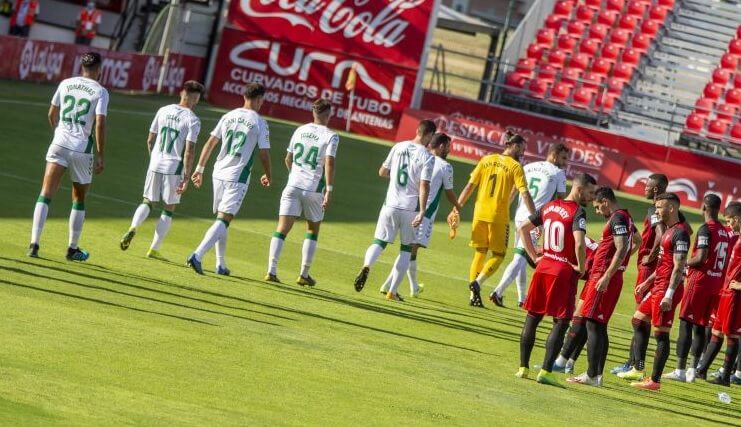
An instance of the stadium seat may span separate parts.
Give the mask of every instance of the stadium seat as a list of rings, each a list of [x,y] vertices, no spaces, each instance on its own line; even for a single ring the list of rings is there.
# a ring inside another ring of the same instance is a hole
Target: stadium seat
[[[622,45],[627,45],[631,32],[619,28],[612,31],[609,38],[611,43],[616,43]]]
[[[582,79],[582,87],[587,88],[593,90],[597,90],[602,83],[603,79],[603,76],[594,73],[588,72],[583,75],[581,81]]]
[[[578,39],[568,34],[562,34],[558,36],[557,47],[561,49],[572,51],[575,47],[578,41]]]
[[[608,43],[603,46],[601,53],[601,58],[614,63],[617,61],[620,55],[621,48],[620,45],[612,43]]]
[[[694,114],[699,116],[706,117],[714,110],[715,101],[709,98],[700,97],[696,102]]]
[[[552,83],[555,79],[559,70],[551,65],[547,64],[540,66],[537,77],[539,80],[546,81]]]
[[[576,20],[583,22],[588,25],[591,24],[594,18],[595,14],[594,10],[585,5],[580,5],[576,11]]]
[[[544,98],[549,86],[549,83],[545,81],[538,78],[530,80],[528,87],[528,95],[532,97],[542,99]]]
[[[567,55],[566,51],[559,49],[554,49],[549,52],[548,57],[548,64],[558,69],[560,69],[564,67],[567,59]]]
[[[621,59],[621,63],[628,64],[634,67],[638,65],[641,57],[641,52],[635,49],[630,48],[624,50]]]
[[[585,4],[589,7],[595,10],[601,10],[602,8],[602,0],[586,0]]]
[[[725,95],[725,102],[730,105],[738,106],[741,105],[741,89],[735,89],[735,88],[727,91]]]
[[[552,47],[555,37],[555,31],[551,29],[546,28],[542,28],[537,32],[536,39],[538,44],[542,46],[548,47]]]
[[[578,108],[587,109],[591,108],[591,103],[595,93],[595,91],[585,87],[581,87],[573,91],[572,101],[571,105]]]
[[[639,19],[643,18],[648,5],[648,4],[640,0],[631,0],[628,4],[627,9],[625,13]]]
[[[620,95],[622,93],[625,82],[622,80],[615,78],[607,78],[606,83],[608,93]]]
[[[741,72],[734,77],[733,84],[734,88],[741,89]]]
[[[652,20],[664,22],[669,12],[669,10],[666,6],[656,5],[650,8],[649,14],[649,18]]]
[[[546,18],[545,23],[545,27],[553,30],[557,32],[561,27],[563,22],[564,22],[568,19],[562,15],[552,14]]]
[[[625,0],[607,0],[606,9],[607,10],[612,10],[620,12],[622,12],[625,5]]]
[[[572,87],[562,82],[558,82],[552,86],[550,95],[548,99],[549,101],[564,104],[567,100],[570,94]]]
[[[604,40],[608,32],[609,28],[602,24],[595,24],[590,27],[589,32],[589,38],[598,40],[600,42]]]
[[[577,21],[572,21],[568,23],[567,28],[567,33],[573,36],[575,36],[581,38],[584,33],[586,27],[584,23]]]
[[[705,124],[705,116],[700,115],[695,113],[690,113],[687,118],[685,125],[685,131],[690,133],[699,134],[702,130]]]
[[[738,56],[730,53],[726,53],[721,57],[720,64],[722,68],[728,69],[735,72],[738,66]]]
[[[541,46],[536,43],[531,43],[528,47],[526,55],[528,59],[533,59],[531,60],[537,61],[541,60],[546,49],[545,47]]]
[[[633,16],[629,15],[625,15],[620,18],[619,24],[619,28],[625,29],[630,31],[633,32],[638,24],[638,20]]]
[[[573,9],[575,4],[574,1],[568,0],[562,0],[557,2],[554,6],[553,14],[559,15],[568,18],[570,18]]]
[[[673,8],[674,4],[675,4],[675,0],[658,0],[658,2],[657,3],[662,6],[668,7],[669,8]]]
[[[711,120],[708,125],[707,132],[708,137],[716,139],[720,139],[724,137],[729,125],[728,121],[720,120]]]
[[[536,65],[536,61],[532,59],[527,58],[523,58],[518,60],[515,69],[516,72],[529,75],[535,70]]]
[[[719,120],[730,122],[732,121],[737,112],[738,106],[730,104],[721,104],[716,107],[715,113],[716,111],[716,119]]]
[[[731,40],[729,43],[728,49],[729,53],[736,55],[741,55],[741,39],[736,38],[736,39]]]
[[[620,13],[616,11],[603,10],[598,14],[597,23],[605,25],[609,27],[613,27],[620,15]]]
[[[592,63],[591,71],[596,74],[605,76],[609,73],[612,66],[612,63],[602,58],[598,58]]]
[[[730,70],[725,69],[721,68],[716,68],[712,74],[712,82],[720,86],[724,86],[728,83],[731,78],[733,74]]]
[[[605,92],[598,95],[595,103],[595,107],[599,110],[606,112],[610,112],[614,107],[615,99],[619,98],[619,96]]]
[[[635,69],[633,65],[624,63],[619,63],[614,67],[613,72],[613,78],[626,82],[630,81],[633,74],[634,69]]]
[[[723,91],[722,87],[711,82],[706,84],[706,85],[703,91],[705,97],[713,100],[717,100],[721,95]]]
[[[600,44],[598,40],[592,39],[585,39],[580,42],[579,48],[579,52],[587,54],[591,56],[595,56],[599,50]]]
[[[561,81],[572,86],[576,86],[582,74],[582,70],[576,68],[571,67],[565,68],[562,72],[561,77]]]
[[[516,72],[511,72],[506,75],[505,81],[505,85],[509,87],[524,89],[527,84],[529,77],[520,73]]]
[[[569,62],[569,66],[574,68],[578,68],[582,70],[586,70],[589,67],[590,61],[593,56],[583,53],[578,53],[572,55]]]
[[[730,142],[741,145],[741,122],[737,122],[732,128],[730,132]]]
[[[632,38],[631,44],[632,48],[636,50],[645,53],[649,49],[651,42],[652,38],[651,37],[641,33],[639,33]]]
[[[641,28],[641,33],[646,35],[652,37],[652,38],[656,36],[659,30],[660,25],[657,21],[653,20],[647,20],[642,23]]]

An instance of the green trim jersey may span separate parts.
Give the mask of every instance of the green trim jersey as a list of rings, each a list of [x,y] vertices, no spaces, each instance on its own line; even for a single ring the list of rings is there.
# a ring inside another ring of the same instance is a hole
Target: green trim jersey
[[[536,210],[540,209],[547,203],[552,200],[556,193],[566,193],[566,176],[565,171],[548,161],[539,161],[527,164],[523,168],[529,192],[533,200]],[[522,196],[520,196],[517,210],[515,216],[515,223],[518,224],[527,220],[530,214],[522,200]]]
[[[60,108],[60,115],[58,124],[56,128],[52,144],[61,146],[73,151],[87,153],[92,153],[93,146],[92,129],[97,115],[106,116],[109,98],[107,90],[96,81],[85,77],[73,77],[64,80],[60,83],[51,101],[51,105]]]
[[[434,163],[432,175],[430,182],[430,192],[425,212],[425,216],[433,221],[438,210],[440,201],[445,191],[453,189],[453,168],[447,161],[438,156],[434,156]]]
[[[307,191],[316,192],[322,192],[325,186],[324,167],[326,156],[336,157],[336,153],[339,141],[338,135],[327,127],[319,124],[310,123],[299,127],[293,134],[286,152],[292,153],[293,159],[287,185]]]
[[[390,180],[385,201],[385,206],[408,211],[419,211],[419,192],[421,181],[430,181],[435,163],[434,156],[423,146],[412,141],[398,142],[392,147],[382,166],[390,171]]]
[[[270,149],[268,124],[253,110],[242,108],[238,108],[225,114],[220,120],[210,135],[221,140],[221,148],[214,167],[213,177],[220,180],[233,182],[248,183],[256,147],[260,149]]]
[[[150,127],[149,132],[157,136],[150,157],[149,171],[171,175],[179,175],[183,173],[183,161],[187,142],[195,144],[199,135],[201,126],[200,120],[191,109],[176,104],[172,104],[159,109]]]

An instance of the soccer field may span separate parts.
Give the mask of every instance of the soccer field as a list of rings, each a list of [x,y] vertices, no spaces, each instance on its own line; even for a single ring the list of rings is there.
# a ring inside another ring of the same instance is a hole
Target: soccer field
[[[372,236],[387,182],[376,174],[389,146],[341,136],[334,199],[323,225],[312,273],[319,283],[315,289],[303,289],[292,283],[299,271],[303,230],[297,225],[287,239],[279,268],[282,285],[263,283],[270,237],[276,223],[279,195],[287,177],[281,161],[294,125],[270,121],[274,185],[266,190],[259,185],[260,165],[255,166],[251,188],[230,230],[227,258],[233,277],[215,276],[213,251],[204,260],[208,275],[201,277],[183,265],[186,257],[197,245],[213,220],[210,183],[199,190],[189,187],[161,251],[171,262],[145,259],[157,215],[155,210],[125,253],[117,245],[140,201],[148,161],[145,142],[148,127],[157,108],[175,98],[111,95],[105,172],[94,179],[81,246],[92,253],[88,263],[65,262],[70,201],[69,179],[53,201],[41,244],[41,259],[26,258],[34,204],[40,188],[45,154],[52,134],[45,117],[54,86],[0,81],[0,108],[3,112],[0,181],[1,208],[0,274],[0,425],[40,424],[309,425],[617,425],[741,425],[738,415],[741,393],[705,384],[665,383],[660,393],[641,392],[608,373],[603,388],[568,385],[562,390],[513,377],[519,365],[519,338],[524,312],[516,308],[515,286],[506,291],[504,310],[489,303],[485,310],[468,307],[467,272],[472,251],[467,247],[471,213],[468,206],[457,240],[449,240],[444,219],[450,207],[444,202],[430,247],[419,255],[420,280],[427,286],[421,298],[399,303],[385,301],[377,291],[398,251],[398,245],[390,245],[372,271],[364,293],[356,293],[351,285]],[[635,272],[632,261],[620,303],[610,326],[611,340],[608,368],[623,361],[630,340]],[[204,105],[195,109],[204,124],[197,152],[222,112]],[[454,161],[456,188],[459,192],[473,166]],[[648,205],[631,197],[622,200],[639,223]],[[540,364],[548,322],[543,322],[531,361]],[[603,223],[590,209],[589,236],[598,237]],[[717,401],[717,391],[728,391],[735,400],[730,406]],[[503,267],[484,287],[487,295],[500,278]],[[693,212],[689,216],[696,230],[701,217]],[[578,373],[587,367],[584,354],[577,364]],[[653,341],[648,351],[648,368],[652,367]],[[673,354],[666,370],[675,368]]]

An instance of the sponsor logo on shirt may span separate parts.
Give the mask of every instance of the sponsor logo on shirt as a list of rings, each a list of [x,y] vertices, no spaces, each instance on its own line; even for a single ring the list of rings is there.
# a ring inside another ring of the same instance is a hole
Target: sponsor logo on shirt
[[[584,229],[585,230],[587,225],[586,223],[586,219],[584,218],[580,218],[578,225],[580,229]]]
[[[706,236],[699,236],[698,239],[698,245],[707,246],[709,243],[709,238]]]
[[[619,225],[614,228],[614,234],[620,234],[618,235],[627,234],[627,227],[623,225]]]
[[[684,252],[688,251],[689,243],[685,241],[678,241],[676,245],[676,251],[683,252]]]

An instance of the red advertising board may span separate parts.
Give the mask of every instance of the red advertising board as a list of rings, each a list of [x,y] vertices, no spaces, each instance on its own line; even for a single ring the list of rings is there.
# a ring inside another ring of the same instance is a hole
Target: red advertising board
[[[229,12],[229,27],[224,28],[216,59],[217,64],[209,90],[209,101],[229,108],[239,104],[243,83],[260,81],[268,90],[262,112],[267,115],[297,121],[308,121],[311,102],[319,96],[331,99],[336,111],[330,126],[343,128],[349,114],[353,131],[382,138],[393,138],[404,110],[411,104],[427,36],[436,0],[392,0],[378,1],[356,0],[298,1],[272,0],[233,0]],[[345,86],[352,68],[356,69],[355,89],[353,93]]]
[[[70,44],[41,41],[0,35],[0,57],[5,58],[0,64],[0,78],[28,81],[45,82],[57,82],[74,75],[80,75],[80,57],[86,52],[93,50],[99,52],[103,58],[101,83],[109,88],[142,92],[154,92],[157,88],[163,57],[157,56],[104,50]],[[172,92],[180,89],[184,81],[192,79],[201,80],[204,63],[202,58],[176,54],[170,54],[163,86],[163,91]]]

